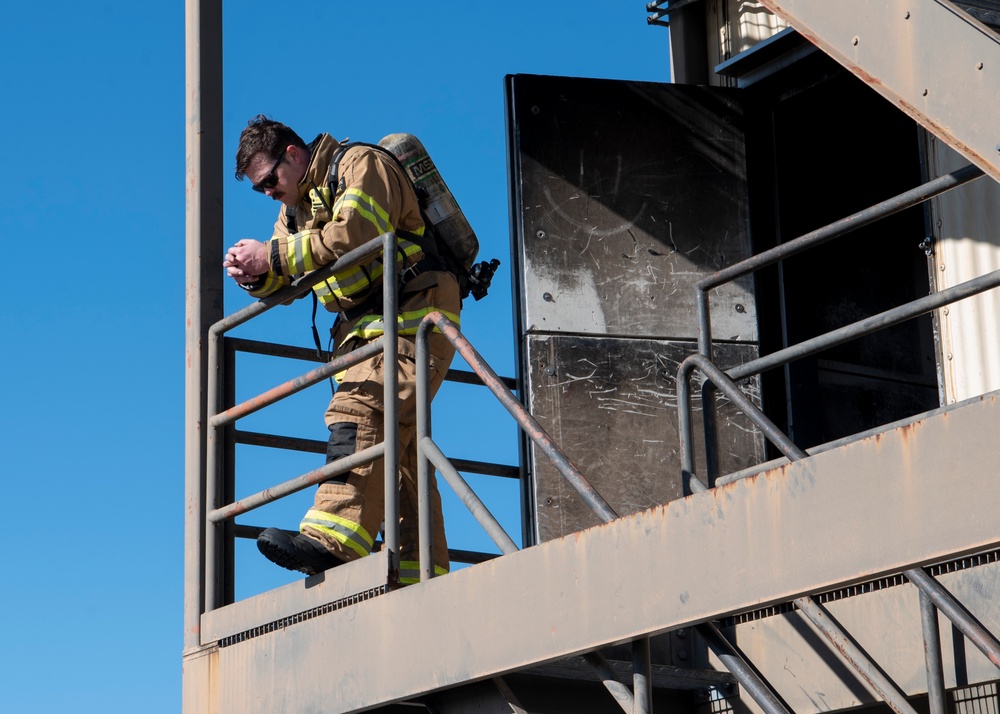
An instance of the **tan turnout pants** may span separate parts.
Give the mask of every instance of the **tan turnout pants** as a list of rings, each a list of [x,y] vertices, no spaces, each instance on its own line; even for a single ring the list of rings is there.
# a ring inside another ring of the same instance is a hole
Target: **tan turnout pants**
[[[299,528],[347,562],[367,555],[384,519],[384,460],[380,458],[322,484],[318,488],[313,506]],[[384,383],[385,357],[379,354],[346,370],[326,412],[325,420],[331,434],[328,462],[384,441]],[[419,580],[418,507],[416,453],[416,357],[414,336],[400,335],[398,346],[399,448],[400,574],[402,583]],[[400,313],[427,306],[458,315],[460,308],[457,283],[452,275],[444,274],[436,286],[412,296],[402,295]],[[441,575],[449,570],[449,559],[440,498],[432,468],[430,476],[432,527],[434,571]],[[442,383],[454,354],[454,346],[442,335],[434,331],[429,337],[430,369],[430,391],[432,398]]]

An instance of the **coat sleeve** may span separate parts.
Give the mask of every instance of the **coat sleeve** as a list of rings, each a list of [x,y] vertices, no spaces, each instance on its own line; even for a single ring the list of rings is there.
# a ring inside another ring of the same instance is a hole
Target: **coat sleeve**
[[[280,262],[271,269],[283,275],[297,275],[335,261],[345,253],[362,245],[384,233],[397,230],[406,200],[406,190],[397,171],[386,162],[390,160],[371,149],[355,148],[346,154],[340,165],[340,182],[334,195],[326,186],[311,189],[309,193],[315,217],[330,216],[319,230],[305,230],[293,235],[274,235],[279,246],[271,252]]]
[[[322,224],[321,228],[307,229],[291,235],[281,233],[278,226],[268,246],[271,257],[271,273],[288,278],[309,272],[335,261],[349,251],[360,247],[384,233],[406,230],[422,233],[423,227],[412,188],[388,158],[374,150],[358,147],[347,152],[340,165],[340,180],[335,192],[323,185],[309,191],[315,224]],[[332,309],[349,307],[365,298],[381,273],[381,258],[362,266],[356,266],[337,273],[322,287],[316,288],[325,305]],[[396,259],[405,265],[415,264],[424,257],[419,245],[400,239]]]
[[[248,286],[243,286],[252,297],[263,298],[290,284],[294,276],[284,275],[275,270],[275,265],[279,262],[274,260],[274,241],[288,236],[286,212],[287,208],[282,206],[275,224],[272,238],[264,243],[269,253],[270,268],[267,274],[263,275],[254,283]]]

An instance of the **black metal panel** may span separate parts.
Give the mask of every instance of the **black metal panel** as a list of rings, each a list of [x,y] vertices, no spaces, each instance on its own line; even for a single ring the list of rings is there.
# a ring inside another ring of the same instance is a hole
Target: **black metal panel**
[[[619,514],[631,513],[681,496],[675,384],[678,363],[694,350],[698,332],[694,285],[699,279],[750,255],[743,111],[735,92],[716,88],[573,78],[519,75],[508,77],[507,92],[516,270],[523,392],[529,409]],[[598,522],[550,465],[529,452],[528,539],[548,540]],[[716,355],[727,365],[756,357],[757,324],[752,279],[748,278],[711,292],[713,337],[737,344],[718,345]],[[762,441],[748,420],[723,403],[720,417],[721,469],[742,469],[763,455]]]
[[[676,377],[680,362],[698,349],[694,342],[589,337],[566,335],[529,336],[527,343],[527,380],[531,384],[529,408],[537,420],[618,513],[627,515],[682,496],[677,418]],[[537,538],[544,541],[600,523],[598,519],[543,455],[537,454],[532,463]],[[720,398],[718,410],[721,469],[727,473],[758,463],[764,456],[758,431],[728,401]],[[718,344],[715,357],[726,369],[757,357],[756,346],[747,344]],[[698,470],[704,470],[704,446],[696,434]],[[701,423],[700,396],[695,388],[694,423]],[[756,381],[747,388],[756,399]]]
[[[573,78],[520,75],[508,77],[508,113],[512,124],[513,206],[522,323],[524,332],[570,332],[666,338],[696,338],[693,283],[705,275],[749,256],[750,245],[744,161],[743,112],[733,93],[715,88]],[[714,290],[712,319],[717,339],[755,341],[756,321],[751,279]]]

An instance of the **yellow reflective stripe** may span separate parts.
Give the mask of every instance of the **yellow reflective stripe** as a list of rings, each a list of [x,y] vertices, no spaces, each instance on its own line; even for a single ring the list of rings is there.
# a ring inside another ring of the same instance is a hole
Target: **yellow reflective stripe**
[[[435,307],[428,307],[420,310],[403,312],[399,314],[397,321],[398,327],[398,334],[405,335],[411,335],[416,334],[420,323],[427,314],[436,311],[440,312],[455,324],[460,326],[460,320],[458,315]],[[358,336],[367,339],[383,334],[385,327],[383,315],[370,315],[361,318],[348,336],[348,340],[351,336]],[[433,331],[440,332],[440,330],[435,326]]]
[[[367,265],[368,274],[359,266],[355,266],[336,273],[325,281],[313,287],[319,298],[324,305],[340,298],[349,298],[367,290],[383,276],[383,265],[381,260],[375,260]],[[404,239],[399,239],[398,244],[403,256],[397,252],[397,264],[423,250],[420,246]]]
[[[400,582],[404,584],[412,584],[420,581],[420,567],[418,561],[401,561],[400,566]],[[435,565],[433,571],[435,577],[447,574],[450,569]]]
[[[250,294],[256,297],[261,297],[266,296],[274,292],[288,284],[288,281],[282,276],[277,275],[271,272],[267,272],[263,285],[257,289],[250,291]]]
[[[307,230],[288,237],[286,247],[286,257],[288,265],[288,271],[290,275],[298,275],[315,269],[311,248],[311,237],[314,231]]]
[[[313,286],[314,291],[324,305],[329,301],[333,300],[332,291],[327,280],[318,284]]]
[[[361,556],[370,555],[373,545],[373,539],[361,525],[330,513],[310,509],[300,523],[300,531],[306,526],[331,536],[344,545],[350,548]]]
[[[404,255],[402,256],[399,255],[399,249],[397,252],[397,264],[423,250],[419,245],[404,239],[398,239],[397,242],[398,247]]]
[[[342,210],[346,208],[351,208],[375,226],[380,234],[393,231],[388,212],[377,203],[374,198],[357,188],[353,187],[347,189],[338,199],[334,207],[334,221],[338,218]]]

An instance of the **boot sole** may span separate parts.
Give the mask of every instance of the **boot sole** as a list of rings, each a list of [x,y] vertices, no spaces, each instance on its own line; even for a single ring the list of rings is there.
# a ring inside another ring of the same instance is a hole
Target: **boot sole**
[[[293,571],[301,572],[310,575],[315,575],[317,571],[305,564],[282,547],[267,540],[258,540],[257,544],[260,551],[267,559],[283,568]]]
[[[262,534],[257,541],[258,550],[270,561],[286,569],[303,573],[312,576],[344,563],[331,554],[325,558],[313,558],[299,552],[293,543],[283,543],[278,540],[272,540],[272,536]]]

